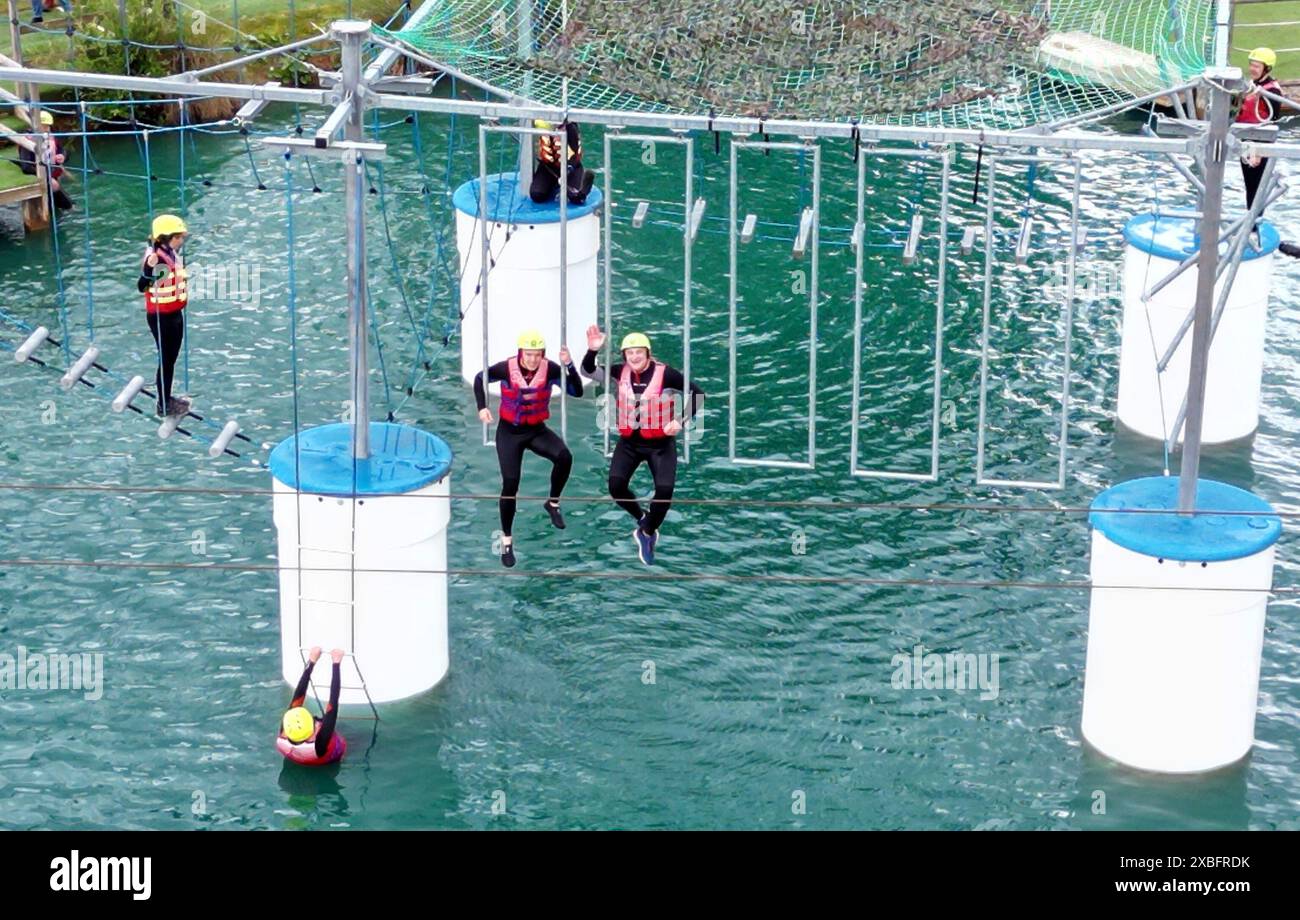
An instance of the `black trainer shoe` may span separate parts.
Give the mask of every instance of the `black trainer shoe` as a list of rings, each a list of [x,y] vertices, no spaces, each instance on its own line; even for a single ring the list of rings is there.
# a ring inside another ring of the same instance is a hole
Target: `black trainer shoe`
[[[554,503],[548,501],[544,503],[544,507],[550,518],[551,522],[556,529],[565,529],[566,525],[558,503]]]
[[[503,566],[509,568],[515,565],[516,559],[512,543],[504,545],[501,555],[501,561]]]
[[[39,24],[44,21],[43,16],[39,15],[35,15],[32,20],[32,24]]]

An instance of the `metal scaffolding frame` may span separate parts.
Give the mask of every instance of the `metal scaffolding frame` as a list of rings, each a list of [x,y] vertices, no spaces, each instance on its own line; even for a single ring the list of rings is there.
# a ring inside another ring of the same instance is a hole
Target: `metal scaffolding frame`
[[[1197,84],[1208,100],[1206,121],[1185,108],[1178,119],[1160,119],[1158,136],[1124,136],[1078,130],[1105,110],[1079,116],[1039,128],[1009,131],[860,123],[859,119],[832,121],[583,109],[538,104],[517,98],[493,102],[382,92],[384,73],[399,56],[426,61],[418,51],[375,38],[369,23],[344,20],[332,23],[329,34],[343,49],[344,67],[339,75],[320,72],[327,86],[321,89],[204,81],[197,78],[211,67],[165,78],[135,77],[0,65],[0,79],[34,87],[41,84],[86,88],[100,88],[186,98],[207,97],[334,107],[321,128],[349,128],[343,142],[321,129],[313,139],[271,138],[266,144],[307,152],[309,147],[352,156],[352,162],[382,156],[383,145],[362,144],[358,128],[366,108],[464,115],[495,122],[511,119],[542,119],[683,132],[706,131],[732,134],[734,146],[759,146],[744,139],[750,135],[783,136],[799,139],[787,146],[813,150],[815,165],[820,166],[819,138],[848,140],[855,143],[960,144],[1037,153],[1093,150],[1191,155],[1202,168],[1205,193],[1200,214],[1200,250],[1183,457],[1180,510],[1188,513],[1194,508],[1207,361],[1213,325],[1213,291],[1217,275],[1224,159],[1230,155],[1258,155],[1279,159],[1300,159],[1300,145],[1271,143],[1256,130],[1234,127],[1230,122],[1230,104],[1243,87],[1240,69],[1223,66],[1226,41],[1218,42],[1219,66],[1208,68]],[[353,336],[351,367],[353,399],[365,393],[365,340],[364,258],[349,271],[350,329],[362,333]],[[976,480],[982,484],[1029,485],[983,479],[983,417],[987,363],[988,300],[986,296],[982,363],[981,426]],[[364,211],[345,207],[350,262],[356,261],[357,238],[364,238]],[[355,402],[353,453],[365,456],[366,404]],[[815,461],[815,374],[810,378],[809,468]],[[383,46],[377,58],[362,72],[359,51],[366,42]],[[438,0],[425,0],[408,20],[414,25],[437,10]],[[803,220],[813,243],[815,276],[818,223],[816,212]],[[730,244],[735,265],[735,171],[733,159]],[[809,365],[815,373],[815,293],[810,320],[814,341]],[[735,272],[732,268],[732,360],[734,365]],[[403,77],[401,89],[412,90],[421,78]],[[992,237],[986,233],[986,267],[991,267]],[[1062,449],[1068,429],[1068,412],[1062,413]],[[1063,402],[1068,410],[1068,373]],[[266,52],[291,50],[289,43]],[[1075,247],[1071,247],[1071,287]],[[1059,487],[1060,479],[1043,487]]]

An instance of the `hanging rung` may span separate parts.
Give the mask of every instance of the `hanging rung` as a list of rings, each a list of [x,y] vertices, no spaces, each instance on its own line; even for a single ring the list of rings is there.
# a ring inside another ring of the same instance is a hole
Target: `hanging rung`
[[[960,245],[962,255],[968,255],[972,252],[977,234],[977,228],[974,226],[969,226],[965,228]]]
[[[792,254],[794,258],[803,259],[812,230],[813,212],[811,208],[805,208],[801,216],[800,224],[797,237],[794,243]]]
[[[60,380],[61,387],[65,390],[70,390],[84,375],[96,361],[100,353],[100,349],[92,344],[78,360],[63,376]]]
[[[211,458],[220,457],[228,447],[230,443],[239,432],[240,427],[237,421],[231,420],[224,427],[209,447],[208,453]]]
[[[350,600],[340,600],[303,596],[299,595],[298,600],[302,602],[317,603],[349,607],[353,606],[354,602]],[[347,570],[339,569],[330,571],[343,572]],[[286,567],[291,570],[293,567]]]
[[[176,430],[182,420],[182,416],[178,415],[169,415],[161,422],[158,431],[159,438],[165,440],[169,438]]]
[[[706,205],[705,199],[701,197],[696,199],[692,211],[689,224],[689,237],[692,242],[695,240],[703,217]]]
[[[1016,260],[1019,264],[1024,264],[1028,261],[1029,250],[1032,233],[1033,221],[1031,217],[1026,216],[1022,221],[1017,243],[1015,256]]]
[[[15,352],[15,363],[25,363],[39,346],[45,342],[49,335],[49,331],[46,327],[42,326],[36,329],[19,347]]]
[[[136,374],[126,385],[112,401],[111,407],[114,412],[119,413],[124,411],[145,386],[145,378]]]
[[[912,221],[908,239],[903,254],[903,261],[905,265],[910,265],[915,259],[921,233],[923,221],[922,215],[918,213],[914,215]]]
[[[757,215],[752,214],[747,214],[740,234],[740,243],[745,244],[751,242],[755,234],[757,219]]]
[[[638,229],[642,227],[645,221],[649,208],[649,201],[640,201],[637,205],[632,220],[632,227]]]

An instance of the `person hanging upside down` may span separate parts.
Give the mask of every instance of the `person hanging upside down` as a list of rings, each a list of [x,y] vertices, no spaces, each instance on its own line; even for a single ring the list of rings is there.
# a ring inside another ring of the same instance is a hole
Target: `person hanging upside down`
[[[596,365],[597,354],[606,336],[594,325],[588,328],[588,351],[582,363],[583,373],[594,380],[604,381],[607,389],[612,383],[617,386],[617,423],[620,436],[613,452],[608,479],[609,492],[614,501],[638,522],[633,534],[641,561],[647,565],[653,564],[659,529],[670,507],[675,483],[677,462],[676,436],[683,428],[682,421],[675,416],[673,394],[682,395],[686,384],[682,372],[652,358],[649,338],[641,333],[630,333],[620,343],[624,361],[613,365],[607,373]],[[654,496],[648,511],[643,511],[629,487],[632,476],[643,462],[648,465],[654,482]],[[702,405],[705,394],[692,379],[690,383],[690,407],[685,416],[689,422]]]
[[[540,135],[538,139],[538,152],[530,188],[530,196],[533,202],[540,204],[548,202],[555,198],[560,184],[560,140],[548,135]],[[580,134],[576,124],[564,122],[568,152],[567,196],[570,203],[576,205],[584,204],[594,182],[594,175],[583,168]],[[551,131],[555,126],[545,120],[534,120],[534,127]]]
[[[515,565],[512,531],[524,451],[528,450],[552,462],[550,492],[544,507],[554,527],[563,529],[565,524],[560,508],[560,497],[572,469],[572,455],[560,436],[546,426],[552,389],[564,376],[567,395],[575,397],[583,396],[583,385],[566,347],[559,348],[560,364],[545,359],[545,342],[540,332],[528,331],[520,336],[516,355],[488,368],[488,382],[501,382],[500,418],[495,439],[502,479],[502,488],[499,507],[503,535],[501,561],[506,568]],[[482,371],[475,376],[474,387],[479,417],[486,424],[493,420],[488,407]]]
[[[332,671],[329,701],[321,719],[316,719],[304,705],[313,670],[321,654],[321,647],[313,647],[309,654],[309,661],[299,681],[289,708],[282,718],[281,730],[276,741],[277,748],[284,757],[296,763],[313,766],[325,765],[340,761],[346,750],[346,741],[335,731],[341,683],[340,665],[345,652],[337,648],[331,651]]]
[[[160,415],[182,414],[189,409],[189,400],[173,398],[172,393],[175,365],[182,348],[185,332],[184,312],[188,301],[187,275],[181,250],[187,236],[187,227],[181,218],[167,213],[154,218],[150,242],[143,257],[137,289],[144,294],[147,321],[155,342],[159,358],[155,381],[157,397],[156,412]]]

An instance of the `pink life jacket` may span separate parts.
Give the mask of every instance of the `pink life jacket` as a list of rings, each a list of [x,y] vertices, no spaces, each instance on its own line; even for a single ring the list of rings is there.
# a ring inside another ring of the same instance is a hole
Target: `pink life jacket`
[[[663,384],[666,366],[661,362],[657,362],[650,380],[638,399],[632,387],[632,368],[625,363],[618,383],[617,414],[617,426],[621,436],[629,437],[638,429],[644,438],[661,438],[667,436],[662,428],[674,415],[672,398],[663,395]]]
[[[299,764],[311,766],[319,766],[331,764],[340,760],[346,751],[346,741],[336,730],[331,737],[325,755],[319,758],[316,753],[315,740],[320,727],[318,723],[310,738],[303,742],[294,744],[281,732],[276,739],[277,750],[287,759]]]

